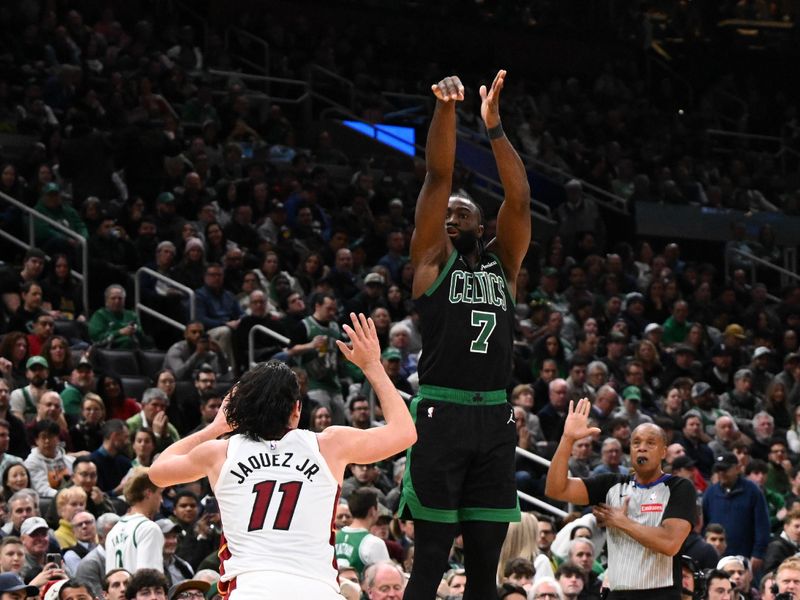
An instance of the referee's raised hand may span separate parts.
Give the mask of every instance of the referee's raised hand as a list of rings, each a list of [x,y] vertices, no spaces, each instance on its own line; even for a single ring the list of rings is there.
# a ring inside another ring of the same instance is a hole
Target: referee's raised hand
[[[600,433],[600,429],[596,427],[588,427],[588,421],[591,405],[587,398],[583,398],[575,405],[570,401],[565,423],[564,428],[563,437],[573,441]]]

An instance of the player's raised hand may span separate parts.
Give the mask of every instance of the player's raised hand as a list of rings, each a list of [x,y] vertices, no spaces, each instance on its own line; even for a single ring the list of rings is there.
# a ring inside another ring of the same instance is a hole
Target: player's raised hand
[[[368,365],[375,363],[380,364],[380,358],[381,352],[376,330],[373,320],[362,313],[350,313],[352,327],[344,324],[343,328],[351,340],[350,346],[337,339],[337,345],[344,356],[364,371]]]
[[[430,87],[437,99],[443,102],[460,101],[464,101],[464,87],[458,76],[450,76],[445,78]]]
[[[482,101],[481,106],[481,116],[488,130],[500,124],[499,104],[500,94],[504,84],[504,79],[506,75],[506,70],[500,69],[497,74],[488,91],[486,86],[482,85],[479,90],[480,96]]]
[[[600,429],[596,427],[588,427],[588,418],[591,406],[588,399],[584,398],[578,401],[577,405],[570,401],[564,427],[563,437],[574,441],[585,437],[600,433]]]

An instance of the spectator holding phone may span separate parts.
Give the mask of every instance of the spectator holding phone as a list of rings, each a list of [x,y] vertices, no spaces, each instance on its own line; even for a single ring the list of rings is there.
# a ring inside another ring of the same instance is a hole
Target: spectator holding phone
[[[209,364],[218,376],[225,374],[228,370],[228,365],[216,342],[211,341],[202,322],[198,321],[192,321],[187,324],[184,333],[184,339],[173,344],[169,349],[164,360],[164,368],[172,370],[177,381],[191,381],[193,374],[202,364]]]
[[[192,491],[184,489],[176,494],[172,520],[181,528],[176,555],[184,559],[196,569],[202,560],[217,548],[219,544],[220,521],[219,510],[216,500],[212,498],[206,498],[202,508],[202,515],[200,515],[201,504],[197,496]]]
[[[64,579],[66,575],[62,567],[61,557],[60,553],[48,553],[50,531],[46,522],[43,518],[34,516],[27,519],[22,523],[20,530],[25,555],[24,564],[19,573],[23,580],[37,586],[43,585],[46,581],[54,579]]]
[[[113,284],[105,289],[105,307],[94,312],[89,321],[89,335],[94,344],[114,349],[135,349],[147,345],[139,320],[135,312],[125,309],[126,291],[121,285]]]

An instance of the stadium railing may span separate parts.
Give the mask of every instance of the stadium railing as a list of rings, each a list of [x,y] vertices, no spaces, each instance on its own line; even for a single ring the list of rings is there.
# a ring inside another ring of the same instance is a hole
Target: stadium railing
[[[252,327],[248,333],[248,355],[249,367],[252,367],[256,365],[255,356],[255,333],[260,332],[276,340],[285,346],[290,345],[290,339],[272,330],[265,326],[256,324]]]
[[[773,271],[780,275],[782,283],[785,286],[790,279],[800,283],[800,276],[797,272],[796,255],[795,249],[786,247],[783,254],[786,268],[774,264],[764,259],[747,252],[733,248],[728,249],[725,254],[725,270],[726,274],[730,273],[731,254],[735,255],[750,262],[750,276],[752,285],[756,283],[756,265]],[[780,302],[780,299],[772,295],[768,295],[771,300]]]
[[[36,246],[35,231],[35,220],[43,221],[63,234],[75,240],[79,244],[82,273],[72,269],[70,273],[82,283],[82,299],[86,311],[89,307],[88,282],[88,241],[79,234],[67,227],[6,194],[0,191],[0,199],[19,209],[27,218],[28,242],[18,238],[7,231],[0,229],[0,236],[13,244],[26,250]]]
[[[189,316],[189,321],[194,321],[196,317],[195,291],[190,288],[182,284],[147,267],[142,267],[137,270],[134,278],[135,288],[135,309],[140,317],[142,312],[150,316],[182,331],[185,330],[185,324],[179,322],[142,303],[141,296],[141,276],[145,274],[165,283],[169,286],[179,290],[188,296]]]

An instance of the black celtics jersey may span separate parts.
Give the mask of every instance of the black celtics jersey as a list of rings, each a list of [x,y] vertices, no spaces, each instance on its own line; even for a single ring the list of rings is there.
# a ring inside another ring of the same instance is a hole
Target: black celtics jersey
[[[420,317],[420,328],[422,340],[422,352],[418,367],[420,384],[474,391],[505,390],[511,376],[514,321],[514,306],[499,259],[494,254],[486,254],[473,271],[464,257],[454,250],[435,283],[415,301]]]

